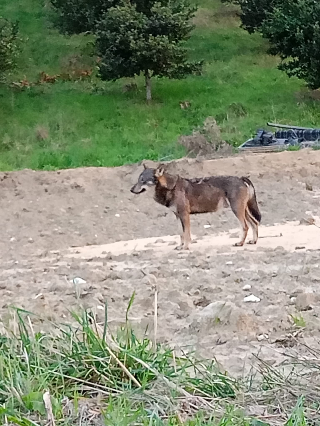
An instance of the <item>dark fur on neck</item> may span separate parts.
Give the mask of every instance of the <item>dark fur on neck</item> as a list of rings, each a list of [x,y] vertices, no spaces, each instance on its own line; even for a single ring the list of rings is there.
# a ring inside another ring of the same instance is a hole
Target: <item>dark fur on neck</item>
[[[168,189],[163,187],[158,183],[157,182],[155,189],[155,193],[154,198],[156,202],[169,208],[170,207],[172,203],[174,198],[174,194],[172,190],[168,190]]]

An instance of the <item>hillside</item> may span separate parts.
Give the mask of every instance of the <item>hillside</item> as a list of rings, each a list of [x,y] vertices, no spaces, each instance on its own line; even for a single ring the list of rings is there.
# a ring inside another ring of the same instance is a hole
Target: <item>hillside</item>
[[[277,59],[266,55],[266,43],[257,35],[251,36],[239,28],[239,24],[234,8],[221,5],[219,0],[201,0],[199,11],[195,20],[196,28],[189,42],[190,55],[194,58],[205,59],[206,64],[203,77],[190,77],[181,81],[157,80],[153,82],[154,103],[149,106],[145,105],[143,80],[137,79],[138,91],[124,93],[122,89],[126,82],[102,83],[94,77],[74,82],[60,82],[28,88],[22,91],[10,88],[0,88],[0,118],[1,126],[0,147],[1,151],[0,170],[27,168],[40,169],[65,168],[84,166],[112,166],[139,161],[144,158],[156,160],[178,157],[183,154],[182,148],[176,145],[178,135],[189,133],[210,115],[216,117],[226,140],[236,146],[269,120],[302,125],[319,125],[319,104],[311,99],[301,82],[294,78],[290,79],[276,68]],[[90,69],[94,65],[87,42],[88,38],[83,36],[63,37],[50,24],[50,9],[44,0],[26,0],[22,2],[3,0],[0,6],[0,15],[12,19],[18,19],[24,42],[18,70],[12,79],[18,81],[25,78],[29,82],[35,82],[42,71],[50,75]],[[180,108],[179,101],[191,101],[191,108],[184,110]]]

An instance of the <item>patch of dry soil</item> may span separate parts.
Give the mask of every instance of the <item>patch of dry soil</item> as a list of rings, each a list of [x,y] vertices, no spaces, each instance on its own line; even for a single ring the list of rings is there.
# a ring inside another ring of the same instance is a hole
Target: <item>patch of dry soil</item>
[[[242,155],[210,161],[183,160],[171,163],[170,168],[184,176],[197,177],[216,174],[249,175],[254,184],[262,213],[262,225],[257,246],[232,247],[238,232],[237,220],[228,209],[218,214],[192,216],[191,229],[195,241],[189,253],[174,250],[180,231],[179,224],[169,210],[156,204],[152,198],[152,191],[135,196],[128,191],[143,168],[137,165],[114,168],[93,168],[47,172],[24,171],[0,174],[1,204],[0,212],[2,224],[0,231],[1,268],[0,273],[0,316],[5,323],[12,304],[57,321],[70,319],[69,310],[81,306],[94,308],[99,322],[104,320],[104,302],[108,301],[108,319],[111,329],[123,323],[128,302],[132,293],[136,294],[130,317],[137,332],[142,334],[148,325],[149,335],[153,338],[154,294],[158,290],[158,342],[168,342],[179,350],[195,349],[201,355],[215,358],[232,373],[239,374],[250,367],[254,354],[258,354],[271,364],[278,364],[290,353],[296,351],[303,353],[305,344],[318,348],[320,263],[319,258],[320,241],[319,198],[320,150],[257,155]],[[296,332],[292,319],[302,314],[306,327],[293,338],[289,333]],[[258,303],[243,302],[250,293],[261,299]],[[79,285],[71,283],[74,277],[80,277],[87,282]],[[312,217],[316,224],[310,225],[304,220]]]

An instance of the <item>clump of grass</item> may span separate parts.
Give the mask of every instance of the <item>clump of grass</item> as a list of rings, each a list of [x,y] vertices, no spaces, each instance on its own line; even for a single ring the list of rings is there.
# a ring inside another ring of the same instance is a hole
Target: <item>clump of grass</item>
[[[320,375],[318,363],[294,359],[292,369],[286,375],[260,361],[260,373],[264,380],[255,387],[245,390],[244,385],[219,371],[214,360],[198,360],[192,355],[178,356],[173,350],[150,341],[145,337],[139,340],[131,328],[126,314],[127,322],[114,337],[107,326],[107,317],[103,324],[97,323],[94,314],[88,310],[73,314],[75,324],[50,324],[50,333],[35,331],[33,317],[30,313],[17,309],[13,328],[0,335],[0,423],[7,425],[38,426],[46,424],[68,426],[136,425],[201,426],[207,425],[224,426],[307,426],[310,418],[319,419],[318,413],[320,389],[317,379]],[[261,411],[256,416],[247,414],[247,409],[253,402]],[[303,373],[295,369],[297,365],[306,369]],[[51,420],[45,423],[49,411]],[[133,302],[132,296],[128,310]],[[262,406],[265,414],[261,415]]]
[[[78,424],[79,416],[88,417],[91,411],[104,424],[135,424],[133,418],[158,419],[174,417],[179,410],[180,405],[185,404],[192,415],[202,409],[213,408],[215,399],[234,398],[237,390],[237,385],[234,380],[219,372],[214,361],[197,361],[191,356],[180,357],[175,355],[173,350],[159,345],[154,348],[148,338],[138,339],[128,325],[119,330],[117,337],[112,337],[107,328],[107,322],[102,326],[95,321],[93,314],[88,311],[73,315],[77,325],[53,325],[51,334],[35,332],[29,314],[17,309],[16,332],[8,331],[0,339],[0,420],[2,424],[7,419],[19,419],[18,424],[37,424],[42,421],[46,414],[43,399],[44,391],[50,389],[53,413],[57,422],[67,422],[61,424]],[[131,420],[127,423],[108,422],[125,413]],[[94,406],[83,410],[83,401]],[[35,423],[27,423],[27,418]]]
[[[300,397],[297,402],[297,403],[292,412],[288,420],[285,425],[286,426],[298,426],[296,425],[303,426],[307,426],[308,424],[305,416],[304,409],[303,404],[304,406],[304,397]]]
[[[296,327],[302,328],[306,327],[306,321],[302,315],[302,314],[297,313],[299,314],[294,315],[292,314],[291,313],[290,317],[293,323]]]
[[[270,417],[270,426],[311,426],[320,424],[320,412],[319,408],[320,390],[320,352],[304,344],[304,355],[295,354],[291,349],[287,353],[283,347],[281,352],[287,358],[280,366],[274,367],[258,358],[258,373],[262,380],[257,382],[255,388],[251,387],[250,391],[246,391],[244,395],[244,405],[250,405],[258,409],[262,407],[265,413],[263,417],[267,420]],[[295,339],[297,345],[299,340]]]

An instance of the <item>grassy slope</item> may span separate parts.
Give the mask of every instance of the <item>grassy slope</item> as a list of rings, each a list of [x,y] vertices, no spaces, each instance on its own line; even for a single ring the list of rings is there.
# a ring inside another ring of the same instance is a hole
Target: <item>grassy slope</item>
[[[257,35],[251,36],[241,29],[232,9],[221,6],[219,0],[202,0],[196,20],[197,28],[188,44],[192,58],[206,59],[205,73],[200,77],[190,77],[181,81],[155,80],[153,84],[154,102],[150,107],[145,104],[143,81],[138,79],[139,93],[122,93],[123,81],[112,83],[102,83],[94,79],[90,82],[60,83],[19,92],[0,87],[0,122],[1,126],[0,147],[1,152],[0,169],[30,168],[60,168],[97,165],[112,166],[140,160],[144,158],[157,159],[172,158],[184,153],[175,143],[180,134],[189,133],[209,115],[215,116],[223,131],[224,138],[234,144],[240,143],[269,120],[279,121],[302,125],[319,125],[320,107],[311,101],[297,101],[297,93],[302,89],[302,83],[295,79],[290,79],[276,69],[276,59],[266,55],[266,43]],[[81,55],[86,62],[86,39],[80,36],[68,38],[61,35],[49,25],[49,9],[39,0],[1,0],[0,15],[19,20],[22,34],[26,38],[23,52],[15,80],[26,76],[29,81],[35,81],[42,70],[50,74],[60,72],[67,60],[75,55]],[[40,141],[36,137],[36,128],[47,130],[50,137]],[[191,101],[192,105],[189,110],[181,110],[178,102],[184,100]],[[237,103],[245,113],[239,115]]]

